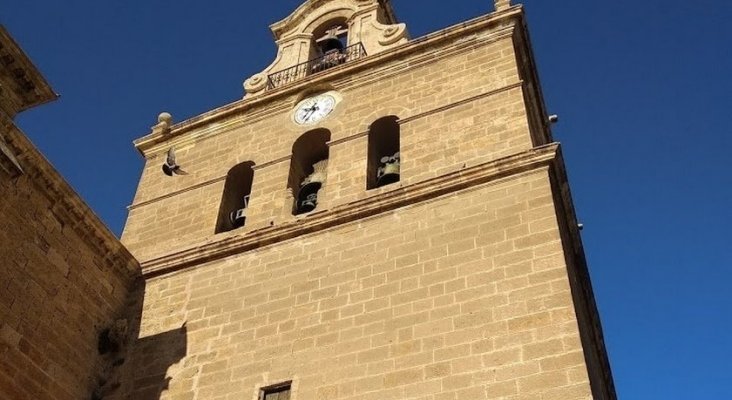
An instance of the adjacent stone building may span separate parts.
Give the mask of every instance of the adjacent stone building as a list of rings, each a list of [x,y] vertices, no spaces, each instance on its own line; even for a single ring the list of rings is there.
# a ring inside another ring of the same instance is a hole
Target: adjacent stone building
[[[146,284],[140,339],[185,327],[187,345],[165,377],[159,372],[181,349],[156,344],[137,349],[124,393],[135,399],[370,400],[615,399],[615,395],[559,145],[552,138],[522,8],[497,0],[495,12],[414,40],[386,0],[311,0],[271,27],[279,49],[274,63],[246,81],[244,99],[175,125],[165,113],[151,133],[134,143],[147,160],[122,239],[141,264]]]
[[[124,348],[136,329],[136,318],[128,318],[139,314],[142,281],[138,263],[45,159],[13,122],[17,113],[55,99],[55,93],[4,28],[0,26],[0,213],[0,400],[79,399],[97,398],[116,387],[116,376],[124,364]]]

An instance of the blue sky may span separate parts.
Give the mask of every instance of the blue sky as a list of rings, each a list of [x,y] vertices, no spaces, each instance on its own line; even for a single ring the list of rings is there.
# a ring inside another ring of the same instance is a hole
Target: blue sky
[[[557,140],[562,142],[578,213],[585,227],[583,236],[620,399],[731,399],[732,311],[730,296],[732,201],[732,78],[732,2],[723,0],[563,1],[526,0],[532,38],[548,108],[562,117],[554,132]],[[276,54],[268,24],[286,16],[301,0],[258,2],[241,0],[177,1],[22,0],[0,3],[0,20],[23,47],[62,97],[56,102],[21,115],[17,122],[116,234],[121,231],[143,163],[130,142],[147,133],[161,110],[172,112],[176,122],[241,98],[243,80],[267,66]],[[491,11],[491,0],[394,0],[397,14],[416,37]]]

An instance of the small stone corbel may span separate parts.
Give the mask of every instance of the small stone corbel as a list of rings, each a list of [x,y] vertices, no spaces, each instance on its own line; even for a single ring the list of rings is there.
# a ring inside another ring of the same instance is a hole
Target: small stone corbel
[[[10,173],[11,177],[15,178],[23,174],[24,172],[21,166],[14,153],[0,136],[0,168],[4,169]]]

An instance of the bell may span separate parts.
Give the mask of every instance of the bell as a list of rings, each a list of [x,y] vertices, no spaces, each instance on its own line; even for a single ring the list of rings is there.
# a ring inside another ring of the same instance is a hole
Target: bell
[[[239,209],[230,213],[230,220],[231,226],[235,229],[241,228],[245,225],[246,217],[246,209]]]
[[[241,208],[231,212],[229,215],[229,221],[234,229],[242,228],[245,225],[246,217],[250,195],[246,195],[243,199],[243,208]]]
[[[330,32],[317,41],[320,48],[324,55],[334,50],[338,51],[342,51],[345,47],[338,37],[331,32]]]
[[[297,214],[306,213],[312,211],[317,207],[317,195],[322,186],[325,181],[326,177],[327,160],[323,160],[313,165],[314,172],[303,180],[297,196]]]
[[[347,34],[348,30],[345,26],[337,24],[333,26],[325,32],[324,36],[316,40],[316,42],[320,48],[323,54],[327,54],[330,52],[336,51],[341,52],[345,47],[343,43],[341,42],[340,37]]]
[[[297,213],[306,213],[314,210],[317,206],[317,194],[323,184],[320,182],[308,182],[303,185],[298,193],[297,200]]]
[[[388,185],[394,183],[399,182],[400,178],[400,153],[396,151],[395,155],[382,157],[381,162],[382,166],[377,169],[377,187]]]
[[[317,192],[311,193],[304,198],[299,203],[298,209],[299,213],[306,213],[315,210],[317,206]]]

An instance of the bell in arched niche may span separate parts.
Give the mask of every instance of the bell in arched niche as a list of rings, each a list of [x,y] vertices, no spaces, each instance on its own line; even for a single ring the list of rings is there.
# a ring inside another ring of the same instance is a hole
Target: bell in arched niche
[[[313,165],[314,172],[304,179],[301,183],[297,198],[297,213],[300,214],[312,211],[317,207],[318,197],[318,193],[326,179],[327,160],[323,160]]]
[[[345,35],[348,31],[340,26],[335,26],[328,30],[325,35],[317,40],[316,41],[322,53],[326,54],[333,51],[339,51],[343,50],[346,46],[341,39],[340,35]]]
[[[313,72],[318,72],[341,64],[347,61],[347,54],[346,50],[348,38],[348,29],[342,25],[335,25],[327,30],[323,36],[316,40],[316,44],[320,52],[321,56],[312,66]]]
[[[381,164],[377,171],[377,187],[383,186],[398,182],[400,179],[400,152],[397,152],[390,156],[385,156],[380,159]]]
[[[245,225],[246,217],[249,201],[250,196],[246,195],[243,199],[243,207],[232,211],[229,215],[229,221],[233,229],[237,229],[242,227]]]

